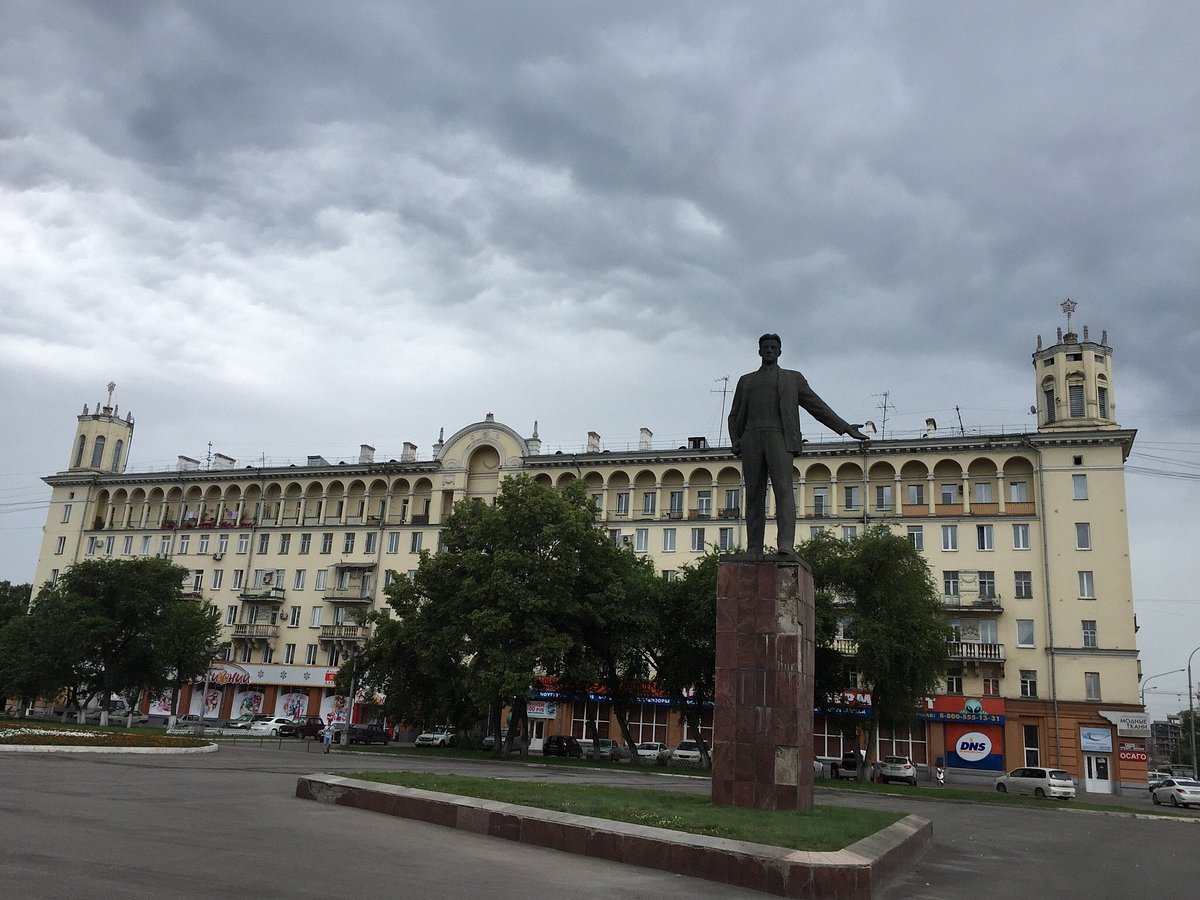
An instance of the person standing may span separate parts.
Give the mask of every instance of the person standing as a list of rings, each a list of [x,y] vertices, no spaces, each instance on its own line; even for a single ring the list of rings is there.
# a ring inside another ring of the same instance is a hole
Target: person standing
[[[803,451],[798,409],[802,407],[832,430],[860,441],[869,441],[868,436],[860,431],[861,425],[849,423],[838,415],[814,392],[801,372],[779,368],[777,361],[782,352],[780,335],[768,333],[759,338],[760,369],[739,377],[735,390],[728,421],[733,454],[741,459],[746,492],[747,551],[753,555],[762,555],[764,550],[767,480],[771,482],[775,500],[778,552],[782,555],[794,554],[796,521],[796,507],[793,492],[793,459]]]

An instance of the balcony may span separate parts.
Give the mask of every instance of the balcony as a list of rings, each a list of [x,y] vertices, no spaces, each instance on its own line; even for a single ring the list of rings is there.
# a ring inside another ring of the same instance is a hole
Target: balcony
[[[673,509],[662,512],[662,519],[667,520],[679,521],[683,519],[683,511],[678,509]]]
[[[859,648],[856,640],[844,638],[835,638],[831,646],[837,653],[848,656],[856,656]]]
[[[347,604],[358,604],[367,605],[373,601],[373,592],[368,590],[364,591],[360,586],[356,585],[351,587],[327,589],[324,595],[324,600],[328,602]]]
[[[279,635],[279,626],[267,624],[234,624],[233,639],[258,641],[259,640],[267,641],[276,639]]]
[[[1004,611],[999,596],[985,597],[973,597],[965,601],[961,595],[943,595],[945,609],[960,613],[999,614]]]
[[[240,600],[256,603],[282,603],[285,598],[284,588],[275,586],[262,586],[255,588],[246,588],[239,595]]]
[[[688,518],[691,520],[708,520],[712,518],[711,509],[712,508],[705,507],[701,508],[696,508],[689,510]]]
[[[741,507],[726,507],[719,510],[719,517],[722,519],[741,519]]]
[[[949,656],[953,660],[976,665],[983,663],[999,663],[1002,669],[1005,661],[1004,645],[1000,643],[989,643],[958,641],[950,641],[949,646]]]
[[[368,632],[366,627],[358,625],[321,625],[319,636],[319,640],[327,642],[360,643],[366,639]]]
[[[424,513],[422,514],[414,514],[411,519],[412,525],[428,525],[430,517],[428,513]]]

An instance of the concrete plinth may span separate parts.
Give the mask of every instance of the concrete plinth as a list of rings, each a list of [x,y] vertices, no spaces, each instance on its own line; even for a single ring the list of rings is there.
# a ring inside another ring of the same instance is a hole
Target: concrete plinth
[[[718,580],[715,713],[713,750],[712,799],[715,804],[772,810],[811,810],[813,804],[814,598],[811,571],[802,561],[735,557],[720,563]]]

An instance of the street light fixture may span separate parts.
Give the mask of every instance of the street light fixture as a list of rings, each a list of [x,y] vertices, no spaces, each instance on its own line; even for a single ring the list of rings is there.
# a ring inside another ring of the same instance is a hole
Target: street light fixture
[[[1148,677],[1142,680],[1142,684],[1140,690],[1141,705],[1145,708],[1145,699],[1146,685],[1154,679],[1186,671],[1182,666],[1180,669],[1172,670],[1154,675]]]
[[[1188,687],[1190,744],[1192,760],[1193,778],[1197,778],[1196,742],[1195,738],[1196,726],[1194,714],[1194,707],[1193,686],[1191,670],[1192,659],[1200,649],[1200,645],[1191,652],[1188,658],[1187,671]]]

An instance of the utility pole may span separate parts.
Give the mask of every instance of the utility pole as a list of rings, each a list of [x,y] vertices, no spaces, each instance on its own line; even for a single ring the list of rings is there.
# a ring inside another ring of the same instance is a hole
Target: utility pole
[[[719,423],[719,428],[717,446],[721,446],[721,441],[725,419],[725,408],[728,391],[729,376],[725,375],[714,379],[715,382],[722,382],[723,385],[720,391],[709,391],[713,393],[721,393],[722,397],[721,417]]]

